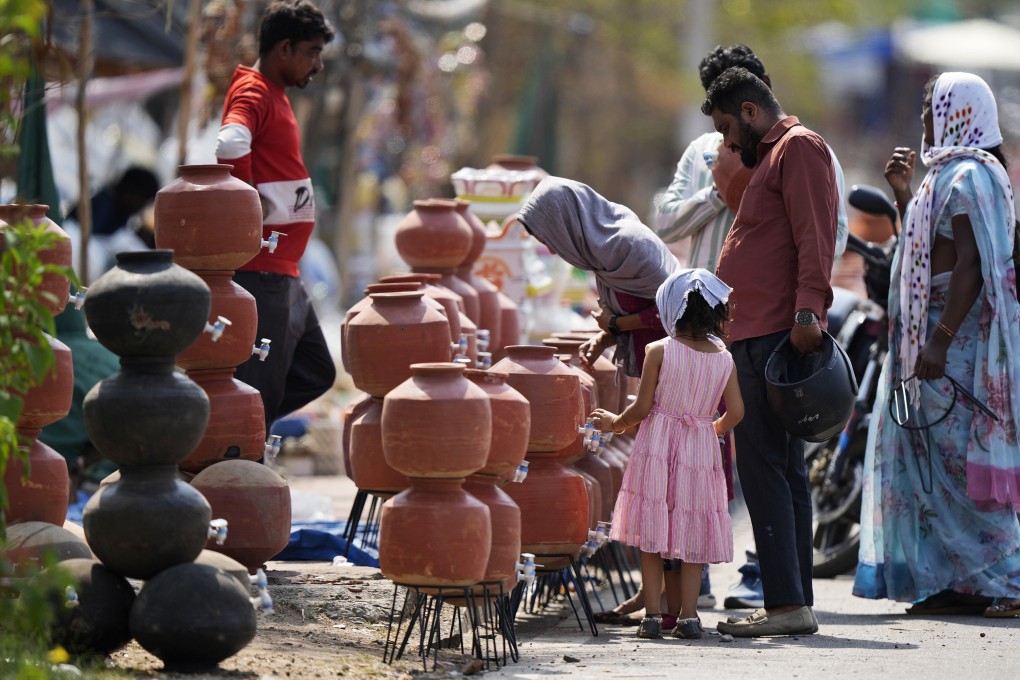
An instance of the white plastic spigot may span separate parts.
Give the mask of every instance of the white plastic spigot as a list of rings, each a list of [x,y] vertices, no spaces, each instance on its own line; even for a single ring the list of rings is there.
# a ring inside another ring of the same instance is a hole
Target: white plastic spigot
[[[595,531],[595,539],[599,545],[600,545],[608,540],[611,524],[609,521],[598,521]]]
[[[578,428],[578,433],[585,435],[585,439],[588,439],[595,431],[594,421],[593,418],[587,418],[584,426]]]
[[[515,563],[515,568],[517,575],[518,582],[525,581],[530,585],[534,582],[536,574],[536,568],[545,565],[535,564],[534,559],[535,555],[531,553],[521,553],[521,561]]]
[[[707,167],[711,168],[715,163],[718,159],[718,151],[704,151],[703,154],[703,158],[705,162]]]
[[[78,594],[73,586],[69,585],[65,587],[65,606],[68,608],[74,608],[79,606],[80,602]]]
[[[273,467],[281,448],[282,440],[282,435],[270,435],[266,442],[263,453],[263,458],[266,465]]]
[[[220,518],[211,520],[208,533],[208,538],[215,539],[216,545],[223,545],[227,537],[228,531],[228,523],[226,519]]]
[[[269,239],[261,239],[261,246],[267,248],[270,253],[274,253],[278,245],[280,237],[287,235],[282,232],[276,231],[271,231]]]
[[[488,351],[490,342],[490,333],[488,329],[476,329],[476,338],[477,348],[479,352]]]
[[[483,351],[478,351],[478,359],[476,363],[476,367],[483,370],[488,370],[492,365],[492,356],[491,352]]]
[[[461,333],[457,342],[451,344],[451,350],[455,361],[458,357],[467,355],[468,347],[468,337],[466,333]]]
[[[75,293],[68,295],[68,303],[73,303],[76,310],[81,310],[85,301],[87,293],[87,288],[78,288]]]
[[[259,568],[255,575],[249,576],[251,584],[256,586],[257,592],[255,597],[250,598],[251,603],[255,609],[263,614],[268,615],[273,613],[273,601],[268,590],[268,580],[263,569]]]
[[[517,467],[512,481],[516,483],[523,483],[527,477],[529,464],[528,460],[523,460]]]
[[[261,345],[253,345],[252,356],[258,356],[260,362],[264,362],[266,359],[270,351],[270,346],[271,340],[267,338],[261,338]]]
[[[210,333],[212,343],[213,342],[217,342],[221,337],[227,326],[231,325],[232,322],[228,319],[222,316],[217,316],[216,321],[212,323],[206,323],[204,331]]]

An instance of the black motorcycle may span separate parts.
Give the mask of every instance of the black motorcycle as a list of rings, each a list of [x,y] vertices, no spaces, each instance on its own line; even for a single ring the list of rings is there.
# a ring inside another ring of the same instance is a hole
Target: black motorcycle
[[[813,577],[830,578],[851,571],[857,565],[860,535],[860,516],[865,452],[870,421],[882,365],[888,350],[887,304],[893,247],[868,243],[850,233],[846,249],[862,256],[865,268],[864,278],[868,299],[862,300],[848,291],[836,291],[836,299],[829,313],[830,325],[837,340],[851,359],[859,387],[858,398],[847,426],[841,434],[825,443],[809,447],[806,452],[813,506],[814,536]],[[888,217],[896,234],[897,210],[883,192],[872,186],[855,185],[848,196],[848,203],[864,212]]]

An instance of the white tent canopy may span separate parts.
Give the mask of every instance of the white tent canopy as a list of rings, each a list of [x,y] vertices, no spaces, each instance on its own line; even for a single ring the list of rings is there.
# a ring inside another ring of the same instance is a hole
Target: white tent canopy
[[[1020,71],[1020,31],[1007,25],[986,19],[975,19],[953,23],[899,29],[893,31],[893,41],[896,52],[910,60],[950,69],[988,69]]]

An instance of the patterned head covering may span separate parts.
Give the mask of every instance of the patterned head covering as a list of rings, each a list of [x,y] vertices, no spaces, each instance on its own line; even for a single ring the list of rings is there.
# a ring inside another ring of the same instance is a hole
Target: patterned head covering
[[[984,150],[1001,145],[1002,137],[999,129],[995,98],[987,84],[977,75],[959,72],[947,72],[938,77],[932,92],[932,110],[934,126],[934,143],[930,145],[922,141],[922,161],[929,169],[916,192],[906,216],[900,252],[899,306],[902,317],[903,339],[899,348],[900,367],[906,374],[897,377],[903,379],[911,375],[920,349],[925,340],[930,283],[930,248],[934,223],[941,207],[934,205],[934,188],[936,180],[949,161],[961,158],[971,158],[983,164],[994,176],[1012,207],[1012,189],[1006,171],[996,158]],[[912,382],[912,400],[917,403],[916,383]],[[1012,231],[1012,218],[1007,226]]]
[[[656,301],[662,324],[667,334],[672,337],[675,332],[677,322],[682,318],[686,310],[688,297],[691,291],[697,290],[708,304],[713,307],[727,302],[732,289],[720,279],[705,269],[683,269],[671,275],[659,288],[656,294]]]

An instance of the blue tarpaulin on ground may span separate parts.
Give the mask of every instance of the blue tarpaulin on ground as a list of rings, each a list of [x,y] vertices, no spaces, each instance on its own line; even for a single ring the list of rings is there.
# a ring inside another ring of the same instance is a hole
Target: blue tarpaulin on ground
[[[293,524],[288,546],[274,558],[275,560],[294,561],[314,561],[319,560],[332,561],[337,555],[343,555],[346,547],[346,541],[342,536],[346,526],[346,522],[311,522]],[[351,546],[347,556],[348,562],[360,566],[379,566],[377,551],[370,547],[360,547],[357,541]],[[359,527],[359,534],[364,528]]]

